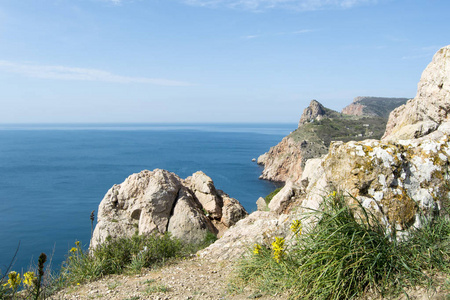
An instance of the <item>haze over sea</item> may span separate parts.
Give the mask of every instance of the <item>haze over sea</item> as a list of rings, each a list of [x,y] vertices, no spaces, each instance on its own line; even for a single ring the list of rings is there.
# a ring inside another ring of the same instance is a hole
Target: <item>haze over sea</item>
[[[199,170],[203,171],[214,180],[215,186],[240,201],[249,212],[256,210],[256,201],[259,196],[265,196],[275,188],[276,184],[258,179],[262,169],[252,160],[280,141],[282,137],[296,128],[296,124],[122,124],[97,125],[93,124],[70,125],[0,125],[0,269],[4,273],[20,243],[13,270],[27,269],[32,258],[35,262],[42,251],[53,258],[53,268],[58,269],[68,251],[78,239],[84,245],[88,245],[91,233],[90,214],[93,209],[96,213],[100,201],[112,185],[121,183],[130,175],[145,169],[152,170],[156,168],[166,169],[184,178]]]

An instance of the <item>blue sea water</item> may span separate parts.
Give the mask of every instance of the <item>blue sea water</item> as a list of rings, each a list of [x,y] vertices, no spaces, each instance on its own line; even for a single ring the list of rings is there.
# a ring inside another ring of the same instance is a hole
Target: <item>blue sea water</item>
[[[67,253],[77,240],[87,246],[91,235],[90,212],[96,209],[110,186],[123,182],[130,174],[146,169],[152,170],[156,168],[167,169],[184,179],[200,169],[213,179],[215,186],[240,201],[249,212],[256,210],[257,197],[268,195],[275,187],[274,183],[257,179],[262,170],[252,159],[267,151],[295,128],[296,124],[168,124],[152,125],[147,124],[109,125],[84,124],[80,125],[0,125],[0,270],[4,273],[18,247],[18,251],[13,270],[25,270],[43,252],[52,257],[52,265],[55,270],[59,268]]]

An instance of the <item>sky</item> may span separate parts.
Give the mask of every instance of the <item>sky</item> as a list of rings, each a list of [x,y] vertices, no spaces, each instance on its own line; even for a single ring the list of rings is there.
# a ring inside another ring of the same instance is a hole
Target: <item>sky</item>
[[[316,99],[328,108],[340,110],[358,96],[404,97],[413,98],[422,72],[438,49],[450,43],[450,1],[446,0],[0,0],[0,123],[223,123],[296,123],[311,100]]]

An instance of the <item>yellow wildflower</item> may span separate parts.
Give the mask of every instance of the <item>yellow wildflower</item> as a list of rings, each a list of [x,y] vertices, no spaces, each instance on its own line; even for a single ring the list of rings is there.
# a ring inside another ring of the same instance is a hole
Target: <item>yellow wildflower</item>
[[[259,254],[261,249],[261,245],[257,244],[254,244],[254,248],[253,252],[256,256],[257,255]]]
[[[284,253],[284,245],[285,239],[281,237],[276,237],[274,242],[272,242],[273,254],[273,256],[276,262],[279,263]]]
[[[80,241],[76,241],[75,244],[78,248],[78,245],[79,247]]]
[[[70,250],[71,253],[74,253],[78,251],[78,249],[74,247],[73,246]]]
[[[20,274],[14,271],[13,271],[8,274],[8,280],[6,284],[4,284],[5,287],[9,285],[10,288],[14,290],[16,290],[20,284],[21,283],[21,279]]]
[[[336,197],[337,193],[338,192],[334,191],[332,192],[327,196],[330,197]]]
[[[300,220],[294,220],[291,225],[291,227],[290,227],[292,232],[297,235],[301,235],[302,233],[302,224]]]
[[[34,283],[33,283],[36,278],[35,273],[33,272],[26,272],[23,277],[24,277],[23,282],[24,284],[28,286],[32,286]]]

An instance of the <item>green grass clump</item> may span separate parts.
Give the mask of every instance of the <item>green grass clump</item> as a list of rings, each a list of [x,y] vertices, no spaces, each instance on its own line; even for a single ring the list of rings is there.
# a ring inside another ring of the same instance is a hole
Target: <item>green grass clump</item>
[[[185,257],[210,244],[213,240],[210,235],[205,235],[205,241],[199,245],[187,244],[175,238],[171,237],[169,233],[162,235],[135,235],[130,238],[125,238],[109,239],[105,242],[89,252],[83,250],[79,243],[69,251],[69,255],[63,265],[61,271],[61,279],[67,285],[77,284],[94,280],[108,274],[120,274],[125,272],[134,273],[139,272],[143,269],[160,265],[171,259]]]
[[[431,284],[431,278],[426,275],[436,271],[448,273],[450,262],[450,221],[443,217],[439,217],[422,228],[410,231],[410,239],[399,242],[394,233],[386,234],[386,227],[367,211],[354,198],[347,198],[340,194],[334,193],[325,199],[321,211],[316,213],[316,225],[302,235],[301,220],[295,220],[291,228],[297,236],[289,246],[279,237],[270,245],[255,245],[252,256],[242,260],[237,273],[238,285],[251,285],[264,292],[274,293],[285,292],[293,299],[349,299],[362,296],[369,291],[375,291],[383,296],[404,292],[406,286]]]
[[[269,204],[271,200],[272,200],[274,196],[278,194],[278,192],[283,188],[281,187],[279,188],[278,188],[273,191],[265,197],[266,204]]]

